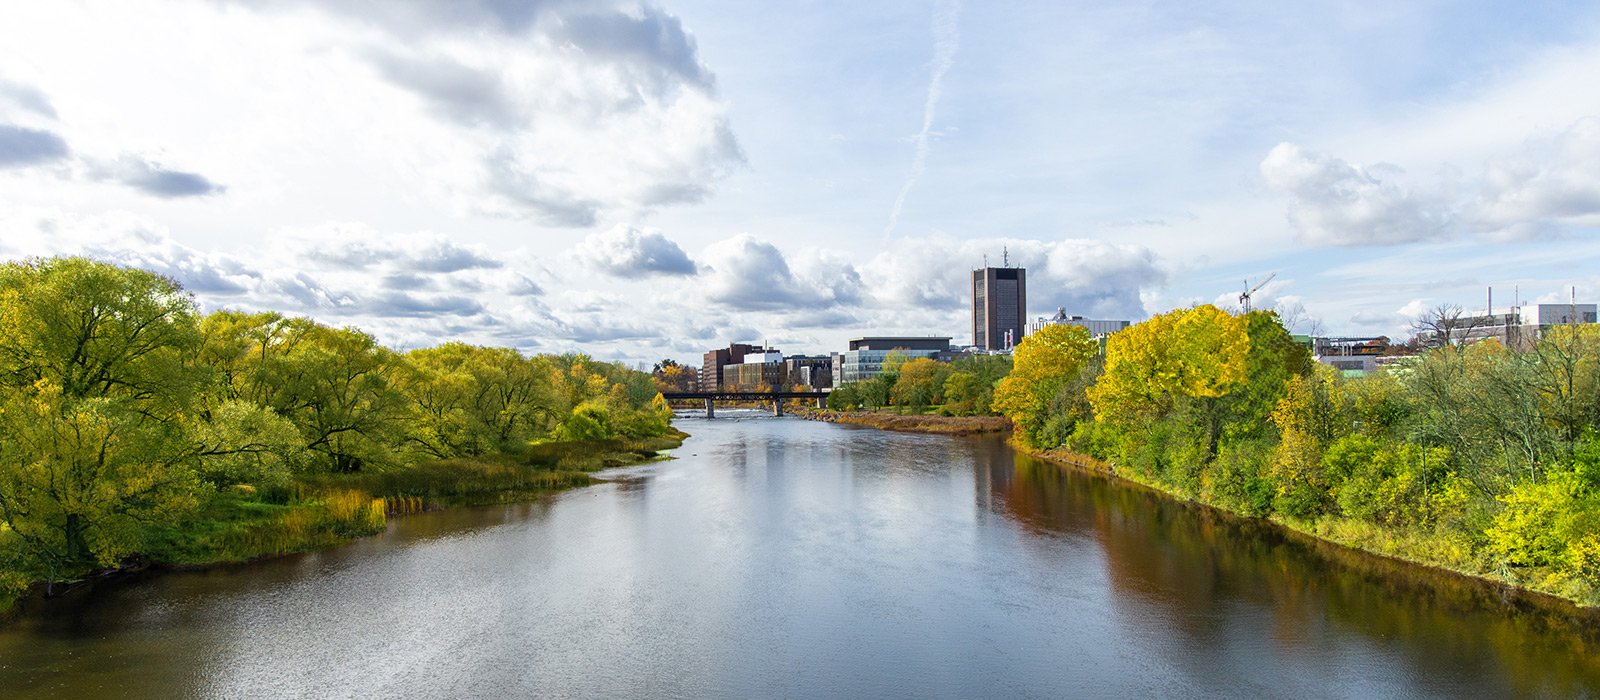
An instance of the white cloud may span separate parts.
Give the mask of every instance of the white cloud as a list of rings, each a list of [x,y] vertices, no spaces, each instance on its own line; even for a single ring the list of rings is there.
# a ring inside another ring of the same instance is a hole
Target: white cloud
[[[1484,175],[1484,186],[1466,208],[1466,217],[1472,229],[1498,239],[1523,239],[1562,234],[1574,227],[1600,228],[1600,117],[1586,117],[1554,136],[1531,139],[1519,155],[1490,160]]]
[[[1012,265],[1027,268],[1027,306],[1031,316],[1045,315],[1060,306],[1072,314],[1103,318],[1138,320],[1148,315],[1140,296],[1142,290],[1164,284],[1167,276],[1154,253],[1147,248],[1088,239],[1035,240],[1021,239],[985,239],[961,241],[940,237],[931,239],[901,239],[862,268],[867,288],[882,307],[908,309],[944,309],[965,316],[970,300],[971,271],[982,266],[986,252],[992,265],[999,265],[1001,249],[1008,250]]]
[[[0,124],[0,169],[29,167],[64,160],[70,152],[66,142],[57,134],[41,129],[32,129],[10,125]]]
[[[743,233],[708,246],[701,256],[705,270],[693,286],[708,300],[722,304],[731,309],[746,311],[787,311],[823,308],[856,301],[860,297],[861,280],[854,267],[846,261],[817,250],[796,269],[791,268],[787,258],[775,245],[749,233]]]
[[[576,257],[592,267],[609,275],[625,278],[652,275],[694,275],[697,267],[679,245],[669,239],[658,229],[640,229],[624,224],[619,224],[605,231],[589,234],[575,249]]]
[[[150,270],[178,281],[208,309],[233,308],[308,315],[333,325],[355,325],[401,346],[433,345],[443,337],[524,347],[566,334],[538,297],[542,290],[526,273],[511,269],[480,248],[464,246],[429,232],[390,234],[353,224],[334,224],[275,234],[258,246],[232,253],[199,250],[175,241],[164,227],[140,216],[123,213],[89,216],[37,210],[8,212],[0,218],[0,237],[18,243],[19,252],[35,255],[80,255],[107,262]]]
[[[33,115],[56,114],[50,130],[63,145],[104,160],[87,170],[160,197],[216,192],[220,181],[235,196],[269,207],[285,200],[296,206],[336,191],[361,206],[379,206],[389,187],[429,196],[459,214],[492,216],[553,226],[589,226],[606,219],[704,199],[744,159],[710,69],[699,60],[697,42],[677,18],[652,5],[635,3],[367,2],[342,3],[160,0],[137,8],[94,0],[77,6],[52,3],[9,9],[0,32],[0,65],[32,66],[30,85],[0,84],[0,102]],[[155,168],[154,160],[182,167]],[[83,56],[117,56],[84,62]]]
[[[1442,239],[1450,234],[1452,223],[1447,198],[1443,194],[1410,190],[1384,178],[1395,178],[1403,171],[1383,163],[1369,168],[1322,154],[1304,151],[1297,145],[1286,142],[1275,146],[1260,163],[1259,170],[1268,188],[1292,195],[1287,217],[1305,244],[1316,246],[1354,246],[1387,245]]]

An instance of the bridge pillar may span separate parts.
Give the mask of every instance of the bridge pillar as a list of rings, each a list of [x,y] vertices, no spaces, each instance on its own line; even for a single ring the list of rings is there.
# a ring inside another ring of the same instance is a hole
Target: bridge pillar
[[[826,409],[826,395],[817,398],[817,409]]]
[[[705,400],[705,416],[708,420],[714,418],[714,402],[712,398],[708,397]]]
[[[774,397],[773,402],[773,413],[775,417],[783,417],[783,398]]]

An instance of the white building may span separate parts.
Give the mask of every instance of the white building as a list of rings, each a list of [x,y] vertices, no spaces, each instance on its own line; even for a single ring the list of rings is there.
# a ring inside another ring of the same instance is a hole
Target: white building
[[[1050,325],[1072,325],[1085,328],[1092,338],[1099,338],[1116,332],[1126,328],[1132,324],[1128,321],[1106,320],[1094,320],[1079,316],[1070,316],[1066,315],[1064,308],[1058,308],[1056,315],[1049,317],[1041,317],[1029,323],[1027,333],[1031,335]]]
[[[1597,322],[1597,304],[1529,304],[1490,310],[1485,314],[1476,314],[1462,319],[1459,323],[1461,338],[1469,342],[1491,338],[1495,338],[1509,348],[1525,349],[1537,342],[1544,332],[1555,326],[1564,325],[1593,324]]]

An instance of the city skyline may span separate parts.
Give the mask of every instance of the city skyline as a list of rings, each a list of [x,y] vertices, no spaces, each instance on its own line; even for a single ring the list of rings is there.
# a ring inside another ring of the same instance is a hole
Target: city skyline
[[[273,310],[361,328],[402,349],[453,340],[636,362],[697,359],[705,348],[764,339],[779,347],[829,349],[859,334],[958,334],[968,326],[970,273],[1003,253],[1029,271],[1032,308],[1135,321],[1191,303],[1226,303],[1272,272],[1255,305],[1298,304],[1331,335],[1402,335],[1415,314],[1440,303],[1481,306],[1485,288],[1528,302],[1599,298],[1600,222],[1600,97],[1585,88],[1600,71],[1600,8],[1555,3],[1393,6],[1369,1],[1312,9],[1251,2],[1188,6],[915,3],[868,7],[822,3],[780,8],[734,7],[704,2],[562,4],[418,1],[369,4],[167,0],[131,7],[108,2],[18,4],[0,13],[0,260],[71,253],[154,270],[180,280],[207,309]]]

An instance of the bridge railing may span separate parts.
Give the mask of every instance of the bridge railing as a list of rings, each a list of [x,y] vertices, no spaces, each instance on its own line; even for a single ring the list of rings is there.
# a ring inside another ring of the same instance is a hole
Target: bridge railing
[[[775,391],[763,392],[741,391],[715,391],[713,392],[662,392],[662,397],[667,400],[703,400],[707,418],[715,418],[714,401],[772,401],[774,416],[783,416],[783,399],[816,399],[818,408],[825,408],[827,392],[817,391]]]

